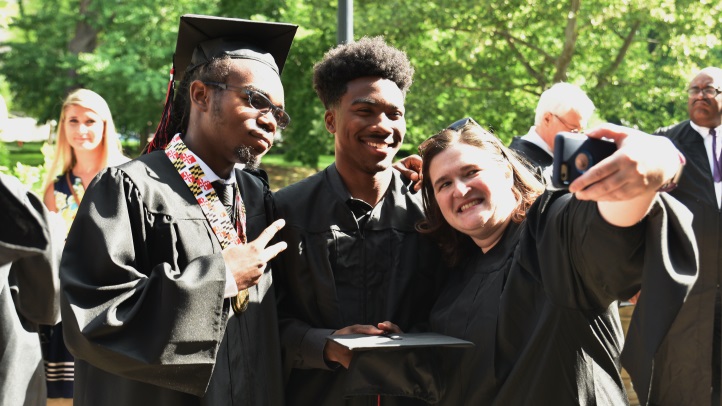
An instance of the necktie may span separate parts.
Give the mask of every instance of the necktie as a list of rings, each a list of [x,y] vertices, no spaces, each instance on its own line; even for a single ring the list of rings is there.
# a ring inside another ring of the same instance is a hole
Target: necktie
[[[218,195],[220,201],[221,201],[225,208],[232,223],[235,219],[234,212],[234,184],[227,184],[219,180],[212,182],[213,187]]]
[[[713,167],[714,165],[713,172],[714,182],[717,183],[722,181],[722,165],[720,161],[720,157],[717,151],[717,137],[715,129],[711,129],[710,134],[713,138],[712,154],[713,156]]]
[[[236,229],[235,197],[235,184],[226,184],[220,180],[212,182],[212,184],[220,200],[224,206],[231,222]],[[238,292],[239,293],[235,297],[231,299],[231,305],[235,313],[241,313],[246,310],[249,302],[249,294],[248,289],[245,289]]]

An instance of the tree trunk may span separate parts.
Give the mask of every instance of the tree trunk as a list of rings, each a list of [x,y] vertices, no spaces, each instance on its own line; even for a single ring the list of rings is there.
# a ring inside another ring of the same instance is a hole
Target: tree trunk
[[[578,14],[581,4],[581,0],[572,0],[571,3],[567,18],[567,24],[565,30],[565,42],[561,53],[556,64],[556,71],[552,83],[555,83],[567,80],[567,70],[571,62],[574,52],[578,36],[577,29],[577,20]]]
[[[97,39],[99,30],[91,26],[87,21],[95,19],[94,14],[88,10],[92,0],[81,0],[79,6],[79,13],[81,17],[76,26],[75,35],[68,43],[68,50],[74,55],[78,55],[81,53],[92,53],[97,46]],[[71,90],[80,85],[77,81],[77,72],[74,68],[70,68],[68,75],[70,80],[68,90]]]

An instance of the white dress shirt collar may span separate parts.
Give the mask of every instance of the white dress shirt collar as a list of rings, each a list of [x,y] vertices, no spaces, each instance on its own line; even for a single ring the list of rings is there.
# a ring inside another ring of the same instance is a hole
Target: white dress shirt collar
[[[553,157],[553,152],[549,146],[541,137],[536,131],[536,126],[532,126],[527,134],[521,137],[522,139],[531,143],[539,147],[543,150],[549,154],[549,156]]]

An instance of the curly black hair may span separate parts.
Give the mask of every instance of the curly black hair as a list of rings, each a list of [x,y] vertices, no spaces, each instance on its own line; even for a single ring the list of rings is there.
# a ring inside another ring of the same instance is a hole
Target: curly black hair
[[[361,77],[376,76],[393,81],[405,95],[412,83],[414,71],[407,56],[404,52],[385,43],[383,37],[363,37],[359,41],[339,45],[327,52],[321,61],[315,64],[313,81],[314,89],[324,105],[327,109],[338,104],[341,98],[347,90],[347,83]]]

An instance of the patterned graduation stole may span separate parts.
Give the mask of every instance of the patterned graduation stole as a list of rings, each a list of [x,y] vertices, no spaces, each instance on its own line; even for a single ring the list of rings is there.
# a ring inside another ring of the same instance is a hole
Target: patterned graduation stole
[[[236,223],[234,228],[229,216],[211,183],[206,180],[206,176],[197,161],[195,154],[189,150],[177,133],[165,149],[165,153],[196,199],[220,244],[223,250],[232,245],[246,244],[246,211],[237,184],[234,184],[235,190]],[[242,289],[231,301],[234,312],[240,313],[248,309],[249,295],[248,289]]]

